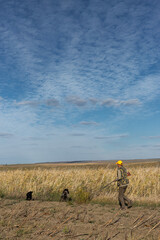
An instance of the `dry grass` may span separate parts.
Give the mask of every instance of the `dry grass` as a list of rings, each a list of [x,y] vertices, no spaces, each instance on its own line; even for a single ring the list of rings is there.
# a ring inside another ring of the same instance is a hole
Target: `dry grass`
[[[34,198],[45,200],[58,200],[61,193],[64,188],[68,188],[70,190],[71,196],[75,201],[86,202],[92,198],[92,201],[105,202],[117,202],[117,190],[116,183],[112,184],[105,189],[97,196],[96,195],[100,188],[116,178],[116,166],[112,163],[106,164],[102,163],[88,164],[82,164],[73,164],[41,165],[37,166],[33,165],[27,168],[27,166],[11,167],[6,166],[1,168],[0,175],[1,184],[0,185],[0,196],[8,198],[25,198],[26,192],[30,191],[34,191]],[[160,165],[158,161],[154,162],[134,163],[126,163],[127,170],[131,172],[130,183],[127,192],[131,199],[139,204],[149,204],[160,205]]]

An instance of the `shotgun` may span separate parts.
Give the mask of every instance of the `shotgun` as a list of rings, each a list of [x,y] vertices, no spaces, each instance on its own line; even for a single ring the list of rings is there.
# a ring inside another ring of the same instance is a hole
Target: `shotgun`
[[[99,190],[101,190],[105,188],[111,184],[112,183],[118,181],[118,179],[116,179],[112,181],[111,182],[104,186]]]
[[[112,181],[106,185],[100,188],[99,191],[92,195],[94,196],[98,196],[100,194],[101,190],[102,190],[114,182],[118,181],[118,179],[116,179]]]

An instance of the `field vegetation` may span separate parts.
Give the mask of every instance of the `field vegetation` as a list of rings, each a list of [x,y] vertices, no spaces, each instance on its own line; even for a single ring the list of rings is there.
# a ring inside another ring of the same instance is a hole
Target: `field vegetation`
[[[33,198],[39,200],[51,200],[56,201],[60,199],[60,196],[64,188],[68,188],[73,201],[80,203],[88,202],[103,203],[101,204],[117,202],[117,188],[116,183],[113,183],[101,191],[99,189],[112,181],[116,178],[116,167],[115,162],[109,162],[105,161],[105,162],[58,164],[41,164],[23,165],[1,166],[0,169],[0,197],[3,198],[25,199],[26,193],[29,191],[33,191]],[[129,178],[130,183],[127,192],[129,196],[134,202],[134,204],[141,205],[149,205],[160,206],[160,160],[159,159],[152,161],[124,161],[124,165],[131,174]]]

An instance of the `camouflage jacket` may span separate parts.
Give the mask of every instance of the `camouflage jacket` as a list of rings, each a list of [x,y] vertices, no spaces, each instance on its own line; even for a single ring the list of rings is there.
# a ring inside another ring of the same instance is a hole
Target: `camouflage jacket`
[[[117,186],[119,187],[123,186],[127,186],[129,183],[129,181],[127,177],[127,171],[125,167],[123,166],[119,167],[118,166],[117,173]]]

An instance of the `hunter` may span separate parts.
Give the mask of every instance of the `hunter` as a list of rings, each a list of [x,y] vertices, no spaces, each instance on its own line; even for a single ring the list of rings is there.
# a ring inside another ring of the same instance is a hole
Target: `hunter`
[[[119,191],[118,198],[119,204],[121,209],[124,210],[126,207],[131,208],[132,206],[132,202],[129,198],[124,195],[124,194],[126,191],[127,187],[129,183],[129,181],[127,177],[131,175],[128,171],[128,174],[127,171],[125,167],[124,168],[123,163],[120,159],[116,164],[117,164],[117,180],[116,178],[118,189],[118,193]]]

